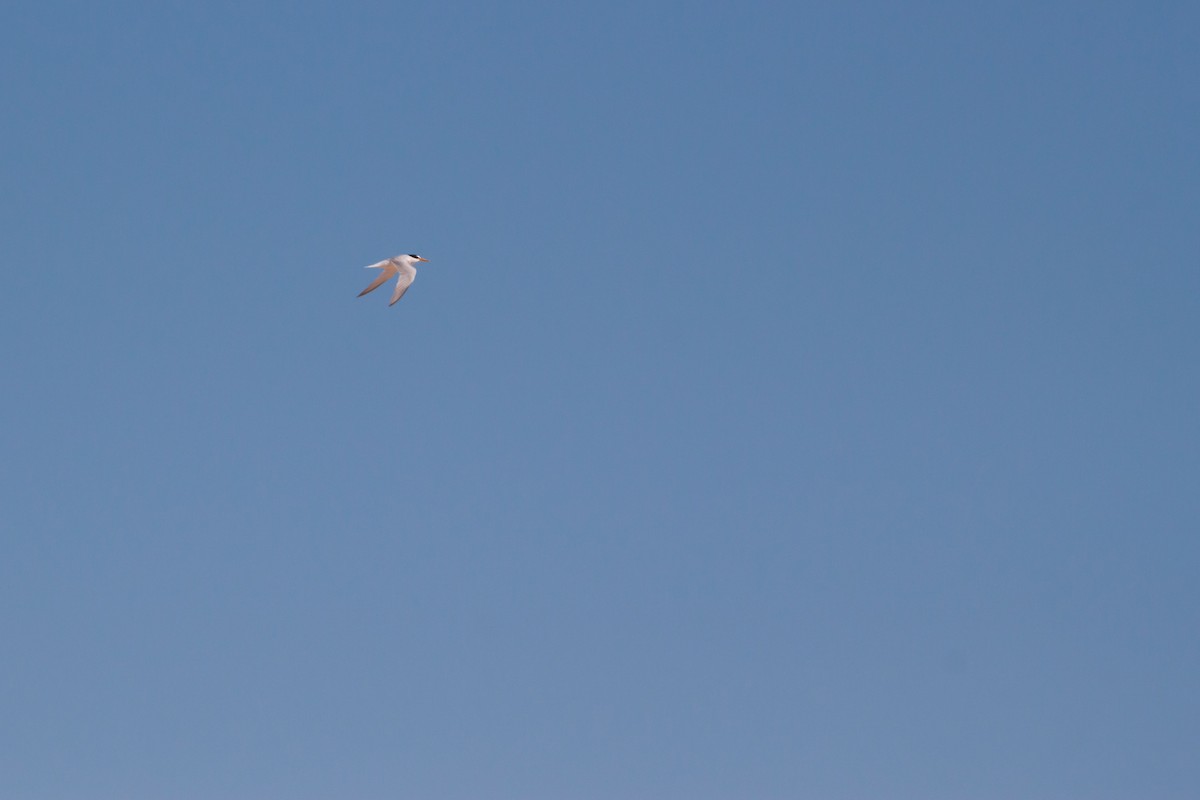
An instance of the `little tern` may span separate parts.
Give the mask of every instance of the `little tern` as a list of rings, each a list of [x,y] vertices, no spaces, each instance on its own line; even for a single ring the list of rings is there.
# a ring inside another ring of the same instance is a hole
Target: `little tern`
[[[429,260],[414,254],[402,254],[365,267],[367,269],[377,268],[382,270],[378,277],[358,295],[360,297],[376,289],[394,275],[398,276],[396,287],[388,306],[394,305],[404,294],[415,279],[417,272],[414,265],[418,262],[425,262]]]

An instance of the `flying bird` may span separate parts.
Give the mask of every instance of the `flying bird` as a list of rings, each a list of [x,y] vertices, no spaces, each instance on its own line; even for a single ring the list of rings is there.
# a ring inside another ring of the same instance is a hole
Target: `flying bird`
[[[389,306],[395,304],[404,294],[415,279],[417,272],[414,265],[418,262],[427,262],[427,259],[415,254],[402,254],[365,267],[367,269],[377,268],[382,270],[378,277],[358,295],[360,297],[376,289],[394,275],[399,276]]]

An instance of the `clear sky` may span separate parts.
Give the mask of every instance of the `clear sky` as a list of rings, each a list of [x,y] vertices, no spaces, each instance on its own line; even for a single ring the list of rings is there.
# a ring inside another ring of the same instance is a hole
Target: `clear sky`
[[[1196,798],[1200,785],[1200,6],[1186,2],[428,2],[127,2],[17,3],[0,25],[0,249],[4,264],[0,373],[0,796],[17,800],[427,798],[434,800]],[[430,258],[406,298],[389,310],[386,289],[358,300],[370,263],[406,251]]]

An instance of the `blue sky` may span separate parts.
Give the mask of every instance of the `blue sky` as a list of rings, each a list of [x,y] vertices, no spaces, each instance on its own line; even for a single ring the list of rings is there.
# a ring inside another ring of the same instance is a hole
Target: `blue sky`
[[[862,3],[38,3],[8,10],[0,33],[3,253],[0,461],[0,795],[12,798],[1192,798],[1200,781],[1200,544],[1200,326],[1199,11],[1183,2]],[[354,296],[371,278],[361,266],[402,251],[430,258],[401,304]]]

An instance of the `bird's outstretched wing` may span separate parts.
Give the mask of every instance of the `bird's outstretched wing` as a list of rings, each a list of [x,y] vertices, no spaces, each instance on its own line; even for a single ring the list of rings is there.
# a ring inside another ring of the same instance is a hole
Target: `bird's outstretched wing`
[[[382,270],[378,277],[357,296],[361,297],[377,288],[390,278],[397,270],[390,260],[386,260],[366,267],[367,269],[378,268]]]
[[[395,304],[405,293],[415,279],[417,272],[415,268],[406,262],[392,263],[398,275],[398,280],[392,297],[388,306]]]

